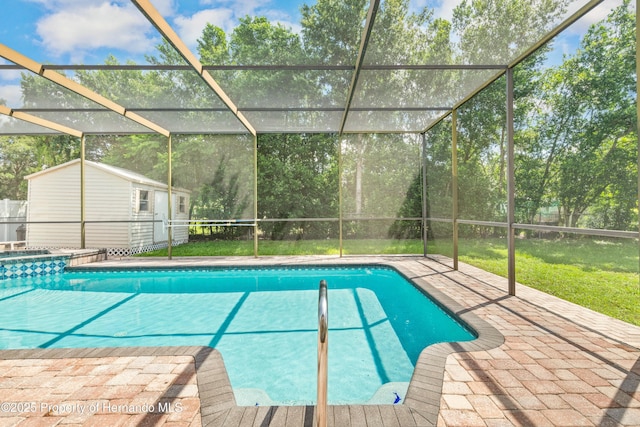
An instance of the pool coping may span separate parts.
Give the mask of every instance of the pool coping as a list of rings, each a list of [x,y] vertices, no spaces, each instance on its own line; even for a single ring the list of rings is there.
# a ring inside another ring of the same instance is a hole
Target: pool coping
[[[392,257],[381,260],[365,262],[344,258],[330,258],[322,262],[281,262],[274,264],[267,259],[259,259],[249,264],[258,267],[312,266],[346,266],[363,265],[389,267],[400,273],[420,290],[429,294],[444,308],[460,318],[477,333],[478,337],[473,341],[450,343],[439,343],[426,347],[419,356],[404,401],[396,405],[330,405],[336,425],[341,425],[339,419],[348,419],[359,414],[367,419],[379,419],[380,425],[387,424],[385,420],[397,420],[402,426],[437,425],[443,384],[446,358],[453,353],[488,350],[498,347],[504,343],[504,336],[487,322],[474,314],[470,308],[466,308],[428,283],[428,277],[402,263],[396,263]],[[263,425],[289,425],[291,419],[299,420],[298,425],[313,425],[315,406],[237,406],[234,395],[221,353],[211,347],[193,346],[175,347],[125,347],[0,350],[0,359],[44,359],[89,358],[132,356],[189,356],[194,357],[202,425],[220,425],[229,426],[242,425],[247,418],[264,420]],[[175,268],[194,267],[190,262],[176,260],[170,263]],[[103,263],[87,264],[73,270],[102,268]],[[247,268],[247,263],[235,264],[229,260],[221,266]],[[451,269],[442,265],[443,272]]]

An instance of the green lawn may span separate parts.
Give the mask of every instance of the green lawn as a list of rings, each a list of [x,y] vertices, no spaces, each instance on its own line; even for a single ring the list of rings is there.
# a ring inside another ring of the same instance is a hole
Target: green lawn
[[[640,283],[638,273],[638,243],[632,239],[620,239],[615,241],[586,239],[551,240],[535,239],[520,239],[516,241],[516,280],[521,283],[627,322],[640,326]],[[507,273],[507,252],[505,239],[460,239],[459,250],[459,260],[505,277]],[[259,255],[335,255],[339,253],[338,240],[259,241]],[[174,247],[172,251],[173,256],[253,256],[253,241],[214,241],[210,242],[195,242]],[[344,240],[343,254],[422,254],[422,241],[411,240]],[[429,253],[451,254],[451,242],[437,241],[429,243]],[[167,249],[147,253],[140,256],[167,256]]]
[[[516,242],[516,278],[518,282],[594,310],[636,325],[640,325],[640,283],[638,273],[638,243],[633,239],[620,239],[614,242],[606,240],[578,239],[545,240],[540,239],[518,240]],[[507,258],[506,239],[480,239],[466,240],[460,239],[459,256],[460,261],[473,265],[504,277],[507,277]],[[430,252],[450,254],[451,250],[451,243],[429,245]]]
[[[335,239],[322,240],[272,241],[267,240],[259,242],[259,255],[265,256],[278,255],[339,255],[339,242]],[[244,241],[219,241],[195,242],[172,247],[172,256],[254,256],[253,241],[246,240]],[[343,254],[347,255],[364,254],[423,254],[422,242],[417,240],[371,240],[344,240],[343,245]],[[167,256],[167,249],[161,249],[156,251],[144,253],[138,256]]]

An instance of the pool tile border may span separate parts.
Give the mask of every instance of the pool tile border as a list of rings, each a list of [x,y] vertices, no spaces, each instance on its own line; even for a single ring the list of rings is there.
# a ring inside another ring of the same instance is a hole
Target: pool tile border
[[[42,255],[26,256],[14,259],[7,258],[0,261],[0,280],[6,280],[21,277],[32,277],[53,274],[57,274],[63,272],[69,261],[70,256],[66,256],[47,254]]]
[[[498,330],[450,297],[428,283],[428,279],[413,268],[410,268],[404,264],[396,264],[390,262],[382,265],[391,266],[421,290],[430,296],[446,310],[458,317],[476,332],[477,336],[476,340],[464,342],[444,343],[435,344],[425,348],[418,358],[405,400],[404,405],[410,407],[413,414],[418,416],[428,425],[436,425],[440,408],[445,366],[447,357],[454,353],[488,350],[501,346],[505,340],[503,335]]]
[[[352,405],[330,406],[328,410],[336,426],[350,424],[350,420],[366,420],[367,425],[437,426],[444,376],[446,358],[453,353],[493,349],[504,343],[504,336],[491,325],[428,283],[428,276],[422,275],[420,266],[395,263],[393,259],[387,259],[382,262],[365,263],[370,266],[376,265],[396,270],[420,289],[433,297],[447,310],[458,316],[477,333],[478,339],[467,342],[434,344],[424,349],[418,359],[404,402],[397,405]],[[131,356],[190,356],[194,358],[199,396],[202,426],[213,426],[267,425],[272,426],[299,425],[313,426],[315,406],[267,406],[245,407],[237,406],[231,385],[222,356],[217,350],[209,347],[189,346],[184,347],[143,347],[56,349],[0,350],[0,359],[42,359],[93,358]],[[364,265],[360,262],[351,262],[347,259],[336,260],[325,263],[309,263],[322,266],[345,266]],[[300,267],[305,264],[293,262],[288,265]],[[181,266],[178,262],[175,266],[193,267],[187,263]],[[284,266],[266,263],[267,267]]]

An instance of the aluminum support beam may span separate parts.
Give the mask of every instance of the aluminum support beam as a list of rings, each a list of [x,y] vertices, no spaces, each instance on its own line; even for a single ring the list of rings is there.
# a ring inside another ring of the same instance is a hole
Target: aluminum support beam
[[[509,68],[506,74],[506,116],[507,150],[507,218],[508,226],[507,230],[508,268],[508,289],[509,295],[515,295],[516,291],[515,250],[515,231],[514,227],[515,219],[515,165],[514,132],[514,93],[513,68]]]
[[[172,137],[170,134],[167,139],[168,166],[167,176],[168,184],[168,222],[171,223],[172,217],[172,153]],[[168,259],[172,259],[172,227],[167,227],[168,248]]]
[[[458,236],[458,178],[457,155],[457,109],[452,110],[452,203],[453,239],[453,266],[454,270],[458,270],[458,243],[459,245]]]
[[[0,104],[0,114],[1,114],[34,124],[39,126],[76,137],[82,138],[84,132],[63,125],[22,112],[16,111]]]
[[[355,67],[352,77],[351,83],[349,87],[349,92],[347,98],[343,115],[339,129],[339,134],[343,133],[358,82],[361,69],[362,69],[366,51],[373,27],[379,6],[381,0],[371,0],[367,16]]]
[[[82,135],[81,140],[80,167],[80,239],[80,249],[86,249],[86,179],[85,157],[86,149],[86,139],[85,135]]]
[[[340,135],[338,143],[338,184],[339,220],[338,218],[339,226],[339,257],[342,258],[343,254],[343,223],[344,219],[343,208],[343,194],[342,187],[343,165],[343,141],[344,137]]]
[[[640,203],[640,94],[640,56],[637,51],[639,45],[640,47],[640,30],[638,27],[640,20],[640,0],[636,0],[636,25],[635,29],[636,41],[636,136],[638,147],[637,171],[638,171],[637,183],[638,187],[638,199],[636,202]],[[638,290],[640,293],[640,239],[638,239],[638,252],[639,256],[638,261],[639,261],[638,270]],[[640,209],[638,213],[639,217],[639,233],[640,231]]]
[[[258,241],[258,236],[259,230],[257,217],[258,219],[258,152],[257,135],[253,135],[253,203],[254,233],[253,237],[254,251],[254,257],[258,259],[259,251]]]
[[[44,78],[65,88],[89,100],[106,108],[158,133],[168,136],[169,131],[154,123],[141,117],[135,113],[128,111],[122,106],[108,99],[55,71],[47,68],[43,65],[36,62],[0,43],[0,56],[37,74]],[[13,116],[18,118],[18,112],[14,112]]]
[[[229,109],[250,133],[255,136],[257,134],[255,129],[228,96],[216,81],[195,56],[149,0],[131,0],[151,23],[155,27],[186,61],[200,76],[203,80]]]
[[[426,133],[421,133],[422,141],[422,150],[421,154],[422,166],[422,209],[423,253],[424,257],[427,257],[428,251],[427,243],[428,233],[427,220],[428,214],[427,209],[428,209],[427,174],[427,158],[426,151],[427,153]]]

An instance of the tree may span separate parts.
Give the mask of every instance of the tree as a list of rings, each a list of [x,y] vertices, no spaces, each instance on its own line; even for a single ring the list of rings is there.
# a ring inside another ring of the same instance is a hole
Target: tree
[[[210,182],[204,183],[198,192],[198,204],[197,209],[193,212],[196,218],[200,218],[217,220],[222,219],[238,219],[242,217],[249,205],[248,195],[241,192],[240,187],[241,176],[239,172],[229,174],[226,170],[227,160],[224,156],[220,158],[218,166]],[[221,231],[226,239],[237,237],[247,230],[234,227],[222,227]],[[211,232],[213,227],[209,227]]]
[[[452,128],[451,120],[445,119],[435,126],[426,136],[426,147],[424,155],[426,159],[426,214],[427,218],[452,219],[453,195],[452,162],[451,144]],[[449,224],[436,222],[429,220],[426,225],[429,239],[440,237],[441,230],[450,236],[451,228]]]
[[[335,218],[338,214],[338,169],[337,140],[323,135],[290,134],[278,135],[265,134],[258,137],[258,192],[259,196],[258,213],[259,218],[281,219],[294,218]],[[323,222],[307,222],[296,224],[289,222],[279,222],[269,223],[265,222],[260,227],[274,239],[281,239],[295,237],[326,238],[331,236],[333,226]]]
[[[37,171],[39,165],[36,150],[34,150],[34,138],[26,136],[8,136],[4,137],[0,137],[0,199],[27,200],[27,183],[24,179],[24,176]]]
[[[599,220],[591,224],[599,227],[625,229],[631,227],[632,200],[637,199],[637,154],[635,128],[635,16],[629,9],[629,2],[625,1],[622,5],[612,11],[605,20],[592,26],[582,40],[579,50],[560,65],[545,72],[542,89],[539,93],[539,110],[523,143],[519,156],[522,167],[519,171],[519,187],[525,190],[520,199],[531,203],[528,216],[530,221],[541,204],[556,201],[560,204],[562,225],[573,227],[579,226],[582,216],[590,210],[618,212],[614,215],[601,215]],[[626,223],[621,223],[622,218],[626,218]]]
[[[121,138],[112,145],[107,153],[102,157],[101,161],[108,164],[131,170],[161,182],[166,182],[168,174],[168,163],[167,155],[168,145],[166,137],[159,135],[133,135]]]
[[[452,22],[453,30],[459,34],[458,51],[459,61],[463,63],[476,64],[485,64],[490,63],[507,64],[539,40],[541,36],[551,30],[551,26],[561,17],[570,2],[565,0],[464,0],[454,9]]]
[[[423,177],[423,171],[421,169],[420,173],[416,174],[412,181],[405,198],[401,206],[397,216],[401,218],[418,218],[422,217],[422,199]],[[418,239],[422,238],[422,222],[401,220],[396,220],[390,228],[388,233],[389,237],[400,239]]]
[[[506,162],[507,158],[506,99],[506,86],[504,76],[484,89],[459,109],[458,136],[459,216],[463,218],[490,221],[506,221]],[[452,27],[459,39],[454,50],[454,61],[467,64],[508,63],[520,54],[542,35],[545,31],[565,10],[567,2],[563,0],[547,1],[464,0],[454,9]],[[534,106],[531,99],[535,94],[536,87],[530,83],[538,78],[540,65],[544,59],[549,48],[544,46],[514,69],[514,89],[517,106],[515,110],[516,140],[520,144],[521,133],[526,133],[526,127],[522,127]],[[517,180],[527,186],[528,181]]]
[[[253,139],[242,135],[182,135],[174,139],[173,144],[172,169],[173,185],[191,190],[191,217],[195,219],[246,219],[253,218],[253,183],[254,177],[253,154]],[[222,196],[227,190],[231,188],[236,195],[235,199],[242,202],[226,203],[221,203],[219,211],[211,212],[201,206],[200,201],[214,197],[218,200],[230,200],[234,199]],[[210,191],[211,185],[217,185],[219,190],[215,196],[208,194],[203,197],[201,193]],[[223,212],[226,216],[220,217]],[[229,216],[230,212],[235,216]]]

